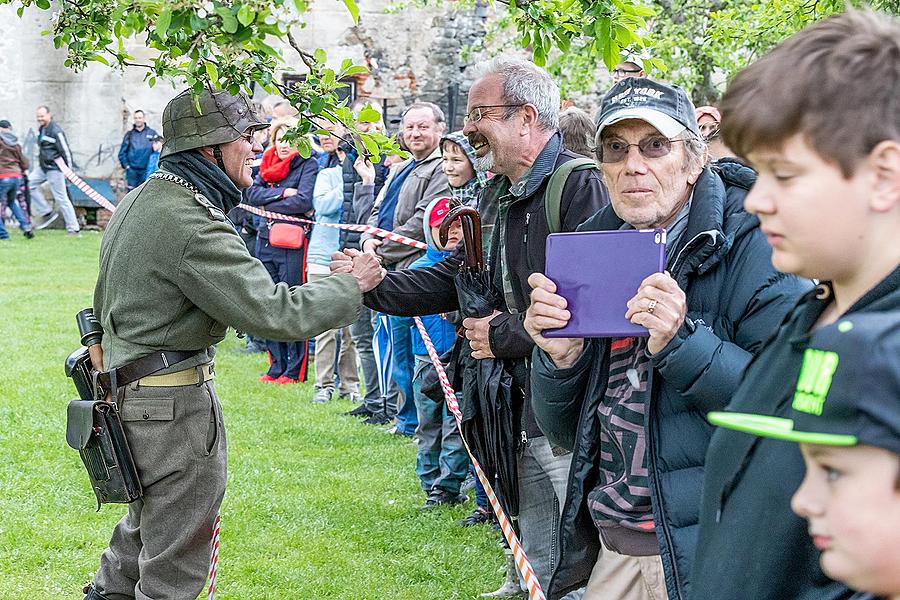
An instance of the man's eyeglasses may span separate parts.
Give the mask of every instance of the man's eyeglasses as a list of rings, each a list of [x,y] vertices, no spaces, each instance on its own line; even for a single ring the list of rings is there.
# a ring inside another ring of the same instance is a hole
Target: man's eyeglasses
[[[498,108],[516,108],[526,106],[523,104],[508,104],[506,105],[487,105],[474,107],[464,118],[464,124],[475,123],[479,122],[484,116],[485,109]]]
[[[252,145],[251,146],[255,144],[254,135],[253,137],[253,132],[249,132],[251,133],[246,133],[240,136],[240,139],[242,139],[248,143]]]
[[[626,159],[632,146],[636,146],[643,157],[648,158],[660,158],[670,153],[672,148],[672,144],[685,141],[686,140],[671,140],[663,136],[650,136],[635,144],[629,144],[619,140],[606,140],[602,141],[598,151],[599,158],[602,163],[616,163],[621,162]]]
[[[612,75],[621,77],[626,75],[631,74],[640,73],[642,69],[633,69],[617,68],[612,71]]]

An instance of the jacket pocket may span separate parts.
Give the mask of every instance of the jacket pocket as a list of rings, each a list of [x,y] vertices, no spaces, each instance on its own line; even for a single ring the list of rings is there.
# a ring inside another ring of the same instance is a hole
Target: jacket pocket
[[[128,398],[123,403],[121,413],[121,418],[123,422],[145,421],[172,421],[174,418],[174,398]]]
[[[198,389],[198,409],[190,415],[188,429],[190,445],[195,455],[199,457],[209,457],[215,454],[220,434],[220,418],[218,404],[214,395],[210,390],[210,383],[208,382]]]

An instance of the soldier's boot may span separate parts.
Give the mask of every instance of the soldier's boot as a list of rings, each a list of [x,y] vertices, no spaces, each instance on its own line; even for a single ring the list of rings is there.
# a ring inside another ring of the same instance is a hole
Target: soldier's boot
[[[98,592],[97,591],[92,583],[84,586],[82,591],[86,594],[84,600],[108,600],[106,597]]]

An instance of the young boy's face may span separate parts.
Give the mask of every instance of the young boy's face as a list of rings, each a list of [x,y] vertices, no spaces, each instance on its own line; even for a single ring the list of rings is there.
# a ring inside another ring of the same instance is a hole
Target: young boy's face
[[[475,176],[475,171],[468,157],[465,153],[457,144],[450,142],[445,142],[442,151],[442,167],[451,187],[460,187],[464,185]]]
[[[437,248],[441,250],[453,250],[462,239],[462,230],[459,217],[451,223],[448,232],[448,240],[446,244],[442,245],[439,238],[440,225],[434,226],[431,227],[432,237]]]
[[[896,486],[900,464],[900,457],[888,451],[871,446],[838,447],[809,444],[800,444],[807,470],[804,480],[793,497],[791,505],[795,513],[809,521],[809,532],[815,545],[822,553],[820,560],[823,571],[834,579],[846,583],[853,589],[884,595],[900,594],[900,492]]]
[[[854,175],[847,179],[836,164],[827,162],[798,134],[786,140],[780,149],[754,149],[747,157],[759,174],[757,181],[745,199],[745,209],[759,217],[762,229],[773,249],[772,264],[781,271],[824,280],[845,280],[859,270],[860,253],[855,251],[866,234],[869,210],[868,203],[871,192],[868,186],[871,179],[864,161],[859,164]]]

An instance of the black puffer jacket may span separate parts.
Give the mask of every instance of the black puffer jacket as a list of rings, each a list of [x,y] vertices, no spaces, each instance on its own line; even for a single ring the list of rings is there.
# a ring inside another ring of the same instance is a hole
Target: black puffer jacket
[[[356,209],[353,202],[354,194],[354,185],[362,180],[354,168],[354,164],[357,154],[351,150],[346,156],[342,165],[343,181],[343,202],[340,223],[347,224],[366,224],[371,213],[371,205],[360,214]],[[349,248],[360,249],[360,232],[341,230],[340,235],[341,249]],[[374,191],[373,198],[377,197],[383,186],[387,175],[383,159],[374,165],[375,171]]]
[[[771,263],[771,249],[758,227],[758,219],[741,210],[742,200],[755,177],[751,170],[732,162],[706,168],[695,186],[688,225],[679,248],[670,249],[670,272],[687,295],[687,319],[676,337],[652,359],[653,372],[650,405],[645,418],[652,505],[669,599],[685,598],[697,536],[698,510],[706,451],[713,429],[705,419],[706,412],[724,408],[751,358],[810,284],[776,271]],[[552,442],[574,451],[562,521],[559,565],[546,589],[553,600],[568,591],[586,584],[601,545],[585,499],[598,483],[600,425],[597,408],[606,390],[610,339],[589,339],[582,357],[570,369],[557,369],[547,355],[536,348],[532,369],[532,402],[538,424]],[[578,228],[585,231],[618,229],[623,223],[609,206]]]

